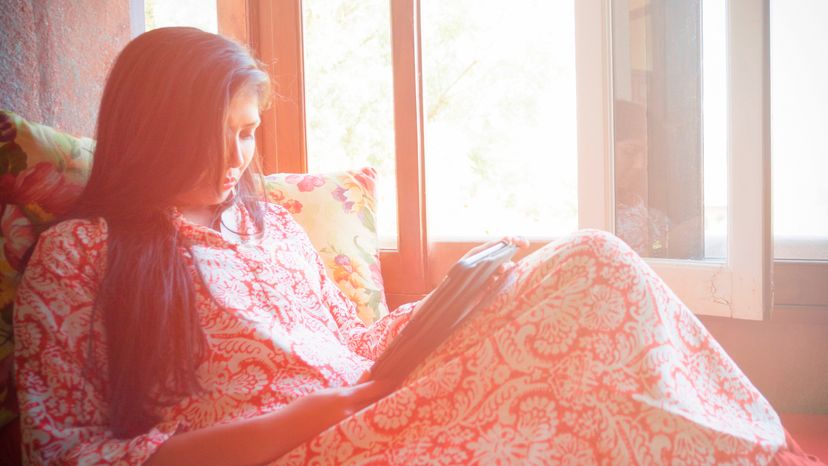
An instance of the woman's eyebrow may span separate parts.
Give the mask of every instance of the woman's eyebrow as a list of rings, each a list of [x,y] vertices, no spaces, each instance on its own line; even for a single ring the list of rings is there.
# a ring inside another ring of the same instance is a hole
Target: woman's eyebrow
[[[231,125],[231,128],[235,129],[240,128],[244,128],[244,129],[258,126],[261,122],[260,118],[249,122],[245,123],[235,126]]]

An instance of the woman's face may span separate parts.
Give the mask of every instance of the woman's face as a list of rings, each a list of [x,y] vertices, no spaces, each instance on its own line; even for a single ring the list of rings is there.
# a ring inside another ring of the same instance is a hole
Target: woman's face
[[[200,186],[178,198],[177,203],[178,207],[196,208],[213,206],[224,202],[230,195],[253,159],[256,144],[255,139],[255,130],[260,125],[258,93],[253,89],[247,90],[243,89],[232,98],[229,106],[226,133],[226,152],[228,156],[219,185],[215,187],[215,180],[205,178],[204,182]]]

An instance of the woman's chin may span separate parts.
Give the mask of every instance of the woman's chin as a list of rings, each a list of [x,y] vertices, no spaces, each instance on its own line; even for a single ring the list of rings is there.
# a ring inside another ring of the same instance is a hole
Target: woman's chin
[[[220,204],[232,199],[235,195],[235,185],[228,187],[224,186],[220,192],[219,197],[218,203]]]

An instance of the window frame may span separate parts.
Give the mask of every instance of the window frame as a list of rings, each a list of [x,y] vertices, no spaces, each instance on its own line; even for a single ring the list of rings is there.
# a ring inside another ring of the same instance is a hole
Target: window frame
[[[425,200],[421,103],[422,85],[420,76],[419,21],[415,0],[391,0],[391,30],[394,77],[394,121],[398,195],[398,241],[396,250],[381,250],[380,256],[387,299],[390,307],[418,299],[430,290],[431,286],[426,278],[427,268],[426,260],[428,248],[425,218]],[[307,172],[307,156],[305,140],[303,58],[302,41],[302,0],[281,0],[275,1],[247,0],[252,24],[258,27],[251,44],[262,62],[270,68],[276,94],[273,107],[262,114],[261,148],[264,172]]]
[[[750,0],[732,0],[728,5],[729,49],[734,50],[746,43],[762,43],[761,47],[747,47],[750,53],[728,54],[728,85],[730,92],[729,121],[728,228],[727,258],[723,261],[705,261],[646,259],[649,264],[696,314],[761,320],[767,317],[770,307],[770,250],[769,155],[767,138],[752,138],[750,134],[765,134],[768,127],[767,94],[767,76],[766,11],[752,7]],[[609,0],[580,0],[575,5],[578,118],[580,227],[615,231],[615,205],[613,183],[613,113],[612,36],[611,23],[613,3]]]
[[[740,50],[739,54],[729,54],[730,126],[728,260],[720,262],[650,259],[646,260],[696,314],[760,320],[769,318],[772,299],[771,273],[773,262],[770,217],[769,68],[769,0],[732,0],[728,2],[729,50]],[[428,242],[425,212],[426,198],[424,172],[419,0],[391,0],[391,32],[393,63],[395,144],[397,169],[399,241],[396,250],[381,250],[381,265],[390,307],[419,298],[430,290],[450,267],[474,242]],[[263,63],[270,68],[276,93],[272,108],[263,114],[259,139],[265,172],[307,172],[305,136],[301,0],[218,0],[221,13],[244,10],[247,23],[219,18],[220,31],[246,31],[247,39]],[[576,67],[579,175],[579,227],[614,231],[612,148],[611,0],[580,0],[575,3]],[[777,283],[792,287],[801,274],[828,276],[828,262],[776,261]],[[803,304],[794,290],[786,292],[779,309],[798,308]],[[819,290],[805,303],[808,308],[828,307],[828,297]],[[530,251],[542,246],[543,242],[533,242]]]

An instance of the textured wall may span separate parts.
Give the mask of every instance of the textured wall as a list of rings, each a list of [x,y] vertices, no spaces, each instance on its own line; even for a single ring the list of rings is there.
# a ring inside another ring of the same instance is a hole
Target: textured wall
[[[33,121],[48,124],[79,136],[93,136],[100,98],[107,71],[119,52],[130,39],[129,0],[0,0],[0,108],[11,110]]]
[[[828,414],[828,322],[828,318],[823,317],[813,322],[778,321],[772,316],[770,320],[758,322],[702,316],[701,320],[711,333],[756,386],[778,411],[789,412]]]

